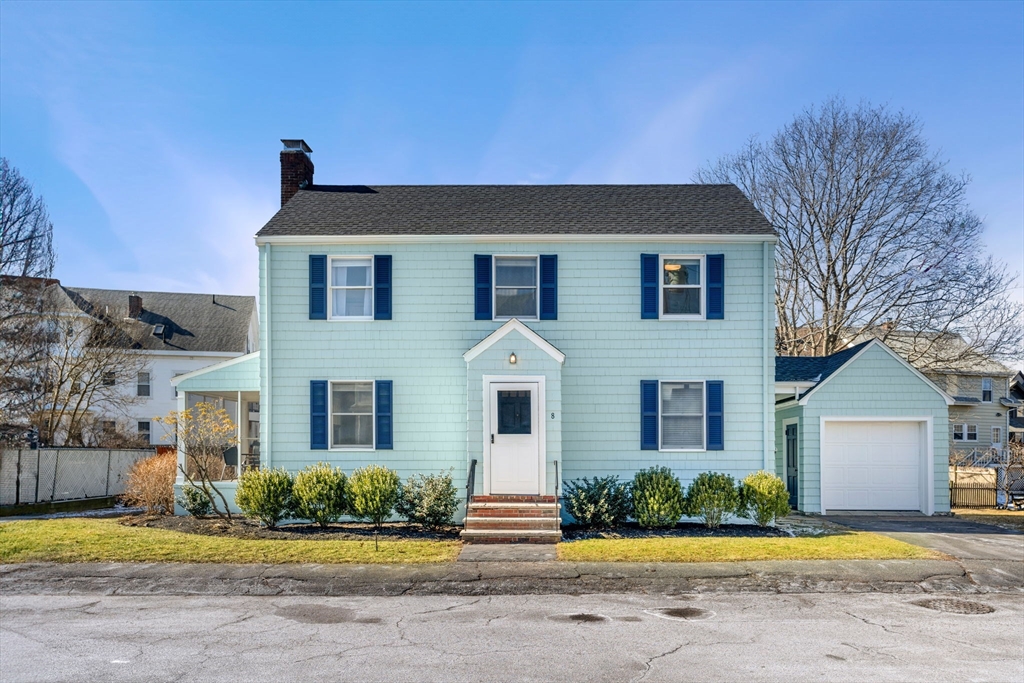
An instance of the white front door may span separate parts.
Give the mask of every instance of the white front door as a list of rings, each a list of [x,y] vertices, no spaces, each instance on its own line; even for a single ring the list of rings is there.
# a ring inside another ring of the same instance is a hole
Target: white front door
[[[539,400],[538,383],[505,383],[491,382],[488,390],[490,435],[489,480],[491,494],[517,494],[536,495],[540,494],[539,431]]]

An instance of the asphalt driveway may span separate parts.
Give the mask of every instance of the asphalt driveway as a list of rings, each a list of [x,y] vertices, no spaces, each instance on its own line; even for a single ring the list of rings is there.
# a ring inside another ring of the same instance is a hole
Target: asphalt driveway
[[[827,520],[853,529],[879,533],[901,541],[939,551],[961,560],[996,560],[1016,562],[1024,562],[1024,534],[1000,527],[951,517],[937,517],[902,515],[885,516],[829,514]]]

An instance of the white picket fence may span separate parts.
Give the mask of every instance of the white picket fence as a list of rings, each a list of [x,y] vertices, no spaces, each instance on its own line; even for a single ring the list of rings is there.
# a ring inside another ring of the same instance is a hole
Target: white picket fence
[[[114,496],[124,493],[129,468],[137,461],[155,455],[155,450],[92,449],[83,448],[0,449],[0,506],[73,500]]]

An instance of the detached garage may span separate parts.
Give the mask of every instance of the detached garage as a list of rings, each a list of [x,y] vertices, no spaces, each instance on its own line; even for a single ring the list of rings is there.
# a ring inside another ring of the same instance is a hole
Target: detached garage
[[[880,341],[872,340],[826,357],[777,357],[776,362],[776,471],[788,484],[791,506],[806,512],[823,513],[858,510],[919,511],[928,514],[948,511],[948,407],[954,400]]]

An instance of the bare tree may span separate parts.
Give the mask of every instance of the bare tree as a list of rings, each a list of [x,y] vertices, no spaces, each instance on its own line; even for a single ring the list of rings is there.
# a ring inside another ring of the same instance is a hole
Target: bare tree
[[[776,301],[778,323],[775,347],[780,355],[824,355],[843,349],[855,335],[865,331],[887,342],[899,335],[900,350],[921,367],[938,369],[958,365],[976,355],[1000,359],[1020,357],[1022,307],[1006,298],[1015,280],[990,257],[982,257],[982,222],[966,203],[967,178],[950,175],[944,162],[929,150],[917,118],[864,104],[851,109],[843,99],[833,98],[800,114],[765,143],[752,138],[743,150],[695,173],[697,182],[736,183],[778,230]],[[964,344],[947,343],[961,337]]]
[[[225,462],[224,451],[238,444],[237,429],[227,412],[211,403],[201,402],[183,411],[173,411],[164,417],[159,417],[155,420],[172,428],[166,437],[176,439],[177,447],[184,455],[184,462],[177,467],[189,485],[201,492],[207,499],[218,516],[229,521],[233,518],[228,503],[224,495],[216,486],[215,482],[234,477],[236,473]]]
[[[55,283],[49,280],[56,262],[52,242],[52,225],[43,199],[34,195],[31,186],[5,158],[0,158],[0,424],[27,424],[29,410],[38,403],[43,390],[44,364],[50,338],[45,317],[52,303],[50,289]]]
[[[129,329],[118,321],[102,317],[79,315],[58,317],[55,340],[51,343],[46,364],[45,392],[42,404],[35,412],[41,443],[57,446],[84,446],[97,436],[89,433],[97,424],[123,416],[139,401],[134,389],[140,372],[146,369],[146,357],[138,351],[139,345]]]

